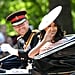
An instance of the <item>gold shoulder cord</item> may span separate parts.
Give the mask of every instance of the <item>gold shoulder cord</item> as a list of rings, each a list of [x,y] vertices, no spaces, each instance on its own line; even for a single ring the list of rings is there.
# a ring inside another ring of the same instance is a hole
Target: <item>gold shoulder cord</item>
[[[32,39],[35,33],[31,33],[31,34],[28,39],[26,43],[25,41],[26,49],[30,44]]]
[[[36,35],[34,34],[40,32],[37,30],[33,30],[28,39],[26,43],[25,41],[26,48],[27,50],[27,48],[30,44],[34,35]]]

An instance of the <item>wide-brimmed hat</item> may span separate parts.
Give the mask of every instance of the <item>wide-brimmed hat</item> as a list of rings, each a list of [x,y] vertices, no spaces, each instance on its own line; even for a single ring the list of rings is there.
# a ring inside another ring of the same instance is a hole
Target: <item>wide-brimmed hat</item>
[[[58,6],[56,7],[43,17],[41,23],[39,25],[39,30],[42,30],[49,26],[58,16],[60,13],[62,9],[62,6]]]

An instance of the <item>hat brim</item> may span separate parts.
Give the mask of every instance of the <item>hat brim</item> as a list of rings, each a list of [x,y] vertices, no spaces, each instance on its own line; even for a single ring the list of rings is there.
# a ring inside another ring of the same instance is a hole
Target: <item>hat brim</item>
[[[42,20],[40,24],[39,25],[39,30],[42,30],[49,26],[58,16],[60,13],[62,9],[62,6],[58,6],[55,8],[42,18]]]
[[[21,15],[25,15],[27,12],[24,10],[20,10],[22,11],[17,11],[14,13],[12,13],[8,16],[6,18],[7,21],[11,21],[11,19],[15,17],[16,14],[16,16]]]
[[[27,19],[23,19],[15,23],[12,23],[13,26],[16,26],[21,24],[25,22],[26,20]]]

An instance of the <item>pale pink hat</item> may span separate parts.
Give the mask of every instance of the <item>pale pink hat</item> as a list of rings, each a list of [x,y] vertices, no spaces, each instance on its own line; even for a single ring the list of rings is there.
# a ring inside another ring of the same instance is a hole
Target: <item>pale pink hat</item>
[[[62,9],[62,6],[58,6],[56,7],[52,10],[46,15],[43,17],[41,22],[39,26],[39,30],[42,30],[49,26],[58,16],[60,13]]]

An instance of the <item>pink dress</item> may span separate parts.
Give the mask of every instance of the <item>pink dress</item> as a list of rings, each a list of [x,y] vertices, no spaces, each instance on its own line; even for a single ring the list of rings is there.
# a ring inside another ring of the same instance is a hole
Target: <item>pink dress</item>
[[[48,50],[52,48],[65,42],[66,40],[67,39],[62,39],[57,42],[55,43],[48,42],[41,47],[39,51],[39,54],[41,54]]]

